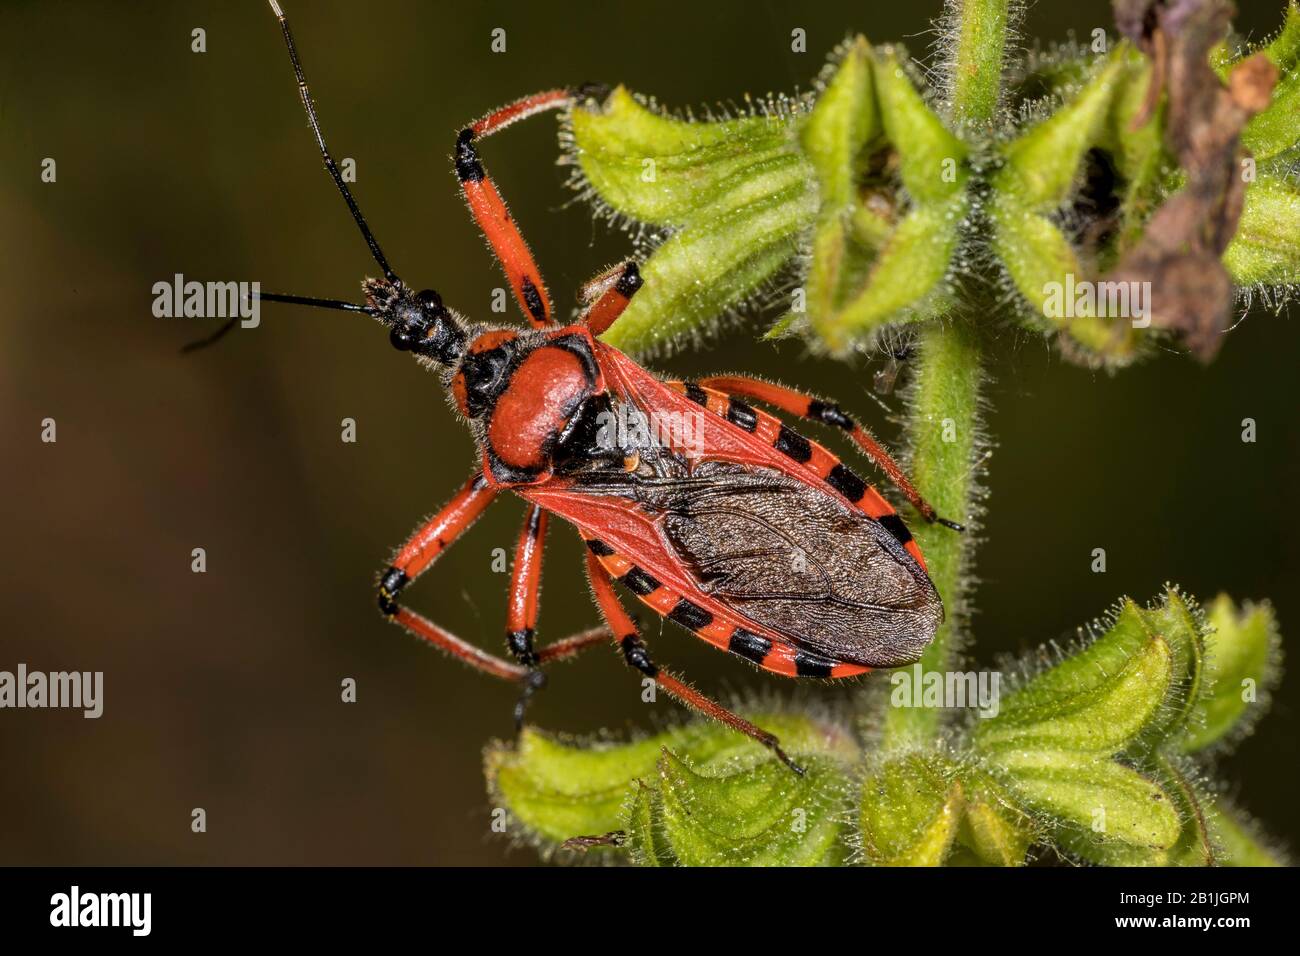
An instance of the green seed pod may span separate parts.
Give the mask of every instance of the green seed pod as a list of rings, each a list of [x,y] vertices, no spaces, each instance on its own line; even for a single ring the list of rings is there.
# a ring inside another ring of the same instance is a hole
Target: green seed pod
[[[1151,81],[1150,63],[1127,42],[1115,51],[1116,58],[1122,60],[1122,71],[1116,79],[1116,88],[1098,146],[1106,150],[1125,186],[1121,201],[1121,224],[1117,240],[1101,251],[1104,260],[1098,263],[1098,270],[1110,269],[1118,258],[1140,238],[1142,227],[1160,202],[1168,155],[1163,142],[1164,125],[1163,106],[1157,108],[1153,115],[1140,124]]]
[[[941,310],[942,290],[938,285],[946,274],[959,239],[958,228],[967,207],[966,195],[960,193],[947,203],[915,206],[903,219],[889,237],[875,261],[860,293],[844,302],[832,325],[818,324],[819,331],[832,347],[841,347],[845,342],[845,332],[859,335],[877,329],[889,322],[909,322],[931,318]]]
[[[1072,194],[1088,149],[1108,142],[1131,173],[1153,174],[1151,167],[1159,156],[1158,134],[1145,133],[1130,149],[1127,138],[1106,125],[1116,116],[1112,106],[1118,93],[1125,93],[1123,115],[1136,107],[1133,100],[1137,67],[1127,46],[1118,47],[1070,103],[1002,148],[1003,165],[991,179],[992,193],[989,215],[993,229],[992,245],[1018,290],[1035,310],[1029,324],[1034,329],[1046,324],[1062,331],[1089,352],[1117,362],[1131,357],[1137,342],[1131,324],[1127,319],[1098,316],[1095,307],[1079,310],[1054,308],[1052,297],[1075,282],[1089,278],[1089,272],[1052,218]]]
[[[959,228],[969,206],[965,191],[969,178],[968,149],[929,108],[907,76],[896,52],[872,60],[872,73],[879,106],[880,124],[896,157],[898,173],[911,206],[895,227],[861,203],[855,206],[846,227],[859,244],[878,251],[857,294],[844,295],[842,281],[837,296],[821,295],[820,302],[834,301],[836,308],[820,308],[812,313],[812,325],[832,348],[844,348],[850,336],[861,336],[892,322],[904,322],[931,317],[939,311],[943,299],[941,285],[958,244]],[[852,263],[851,248],[828,232],[825,247]],[[810,296],[826,287],[809,282]]]

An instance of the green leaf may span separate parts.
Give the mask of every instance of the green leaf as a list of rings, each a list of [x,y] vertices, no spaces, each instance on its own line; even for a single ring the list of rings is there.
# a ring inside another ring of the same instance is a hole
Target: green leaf
[[[661,794],[657,788],[638,781],[629,805],[626,824],[628,837],[627,846],[635,862],[642,866],[657,867],[675,866],[676,862],[671,845],[665,837],[662,819],[663,806]]]
[[[859,36],[848,44],[839,63],[800,132],[800,142],[806,155],[816,170],[821,188],[821,206],[824,213],[833,215],[849,205],[854,200],[854,176],[855,160],[866,144],[880,135],[881,127],[873,89],[871,50],[865,39]]]
[[[630,782],[651,772],[664,742],[658,737],[624,745],[586,748],[549,736],[533,728],[524,728],[515,749],[498,743],[488,749],[485,760],[487,777],[494,802],[508,807],[512,814],[530,833],[556,843],[577,835],[599,834],[618,829],[622,823],[622,807]]]
[[[1235,739],[1246,733],[1267,707],[1269,694],[1280,674],[1281,642],[1274,613],[1268,604],[1248,605],[1239,610],[1227,595],[1219,595],[1208,610],[1208,620],[1212,629],[1206,679],[1211,691],[1197,702],[1185,732],[1177,741],[1178,748],[1185,753],[1197,752],[1218,743]]]
[[[859,826],[863,850],[867,861],[875,865],[937,866],[943,863],[956,836],[962,817],[962,791],[951,763],[930,754],[914,752],[893,755],[878,761],[863,780],[860,805]]]
[[[946,203],[918,206],[908,213],[889,237],[874,264],[860,293],[846,302],[829,320],[817,321],[824,313],[814,315],[814,324],[832,347],[842,347],[846,333],[859,335],[879,328],[888,322],[913,321],[932,318],[937,309],[922,307],[944,277],[958,242],[958,229],[968,201],[963,193]]]
[[[1009,786],[1026,805],[1064,828],[1058,838],[1076,852],[1090,852],[1097,847],[1106,850],[1165,850],[1173,846],[1181,834],[1181,822],[1169,796],[1158,785],[1132,769],[1100,755],[1060,751],[1025,750],[1002,753],[998,759]]]
[[[641,104],[631,93],[619,86],[600,110],[575,109],[571,125],[576,160],[587,185],[608,208],[626,217],[672,230],[668,238],[640,268],[647,285],[605,336],[609,343],[632,352],[652,348],[699,328],[749,299],[797,253],[799,236],[812,226],[818,202],[814,170],[797,146],[793,117],[777,113],[720,122],[693,122],[666,117]]]
[[[1083,650],[1056,665],[1001,701],[998,716],[979,721],[972,738],[979,750],[1000,753],[1011,750],[1068,750],[1110,755],[1130,745],[1167,704],[1175,662],[1170,643],[1152,627],[1143,612],[1131,601],[1124,601],[1105,634]]]
[[[1236,233],[1223,258],[1224,263],[1237,284],[1246,285],[1258,283],[1283,284],[1300,282],[1300,235],[1295,227],[1300,220],[1300,190],[1278,175],[1261,171],[1256,181],[1247,187],[1243,211]]]
[[[1112,100],[1125,67],[1126,51],[1116,51],[1071,102],[1008,144],[1003,150],[1004,164],[992,180],[995,193],[1007,200],[1013,200],[1029,210],[1052,213],[1070,196],[1085,153],[1100,139]]]
[[[959,138],[948,130],[936,114],[929,108],[908,77],[897,54],[891,51],[874,61],[874,72],[882,122],[888,139],[898,153],[899,170],[904,186],[914,202],[921,204],[948,200],[965,189],[969,174],[967,164],[968,148]]]

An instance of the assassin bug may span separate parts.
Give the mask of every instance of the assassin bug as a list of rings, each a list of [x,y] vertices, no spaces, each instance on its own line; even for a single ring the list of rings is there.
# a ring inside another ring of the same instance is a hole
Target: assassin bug
[[[574,324],[559,325],[535,261],[477,153],[478,141],[527,116],[601,98],[598,88],[558,89],[516,101],[462,130],[455,141],[454,168],[473,217],[499,261],[531,329],[475,325],[445,306],[436,291],[413,292],[391,269],[325,143],[290,27],[277,1],[268,0],[281,28],[310,126],[326,167],[383,274],[363,281],[366,304],[266,293],[265,300],[360,312],[387,326],[391,344],[438,374],[477,443],[481,464],[453,499],[410,538],[378,580],[378,606],[396,625],[483,672],[521,685],[517,724],[529,697],[546,682],[541,666],[613,638],[629,664],[683,703],[765,745],[799,773],[775,737],[706,697],[655,663],[613,587],[616,579],[654,611],[765,670],[792,677],[840,678],[915,661],[943,619],[943,607],[908,528],[882,496],[831,453],[752,405],[751,401],[843,430],[928,520],[962,528],[937,516],[884,449],[837,406],[778,385],[735,375],[692,382],[661,380],[600,339],[643,284],[636,262],[627,261],[583,286],[583,310]],[[399,598],[505,489],[529,503],[510,579],[506,641],[510,659],[489,654],[399,603]],[[539,648],[534,643],[544,540],[551,514],[574,524],[584,540],[590,587],[606,625]],[[610,421],[629,416],[697,422],[694,441],[643,442],[611,437]]]

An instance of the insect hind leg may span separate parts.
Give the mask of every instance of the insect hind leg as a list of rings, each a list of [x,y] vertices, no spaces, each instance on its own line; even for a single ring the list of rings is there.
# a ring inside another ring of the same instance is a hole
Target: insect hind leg
[[[963,525],[938,515],[932,505],[923,498],[902,469],[883,446],[878,443],[870,433],[852,418],[838,405],[780,385],[744,376],[717,376],[699,380],[701,386],[718,390],[728,395],[752,399],[805,419],[836,427],[847,433],[849,438],[903,494],[928,522],[937,523],[959,532],[966,530]]]
[[[595,555],[589,552],[586,557],[587,572],[596,602],[610,630],[623,653],[626,663],[654,681],[656,685],[686,706],[747,736],[771,750],[778,759],[797,774],[802,775],[806,772],[784,752],[777,737],[732,712],[655,664],[639,634],[639,630],[619,600],[613,588],[613,579]]]

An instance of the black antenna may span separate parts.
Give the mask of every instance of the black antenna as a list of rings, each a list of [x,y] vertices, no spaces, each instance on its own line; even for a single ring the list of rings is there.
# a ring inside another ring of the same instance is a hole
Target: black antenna
[[[225,336],[230,330],[234,328],[238,320],[238,315],[230,318],[214,332],[204,338],[190,342],[180,348],[180,353],[185,354],[210,346]]]
[[[371,315],[377,314],[378,310],[370,306],[347,301],[286,294],[257,292],[255,296],[258,300],[303,305],[321,308],[364,313]]]
[[[363,313],[369,315],[376,315],[379,311],[370,306],[340,300],[285,294],[256,292],[253,296],[260,300],[301,305],[336,310]],[[203,338],[184,345],[180,350],[182,354],[208,347],[223,338],[240,320],[240,316],[233,316],[214,332]]]
[[[298,84],[300,97],[327,170],[345,201],[375,260],[390,283],[398,284],[399,280],[390,267],[328,149],[325,142],[288,21],[277,0],[267,0],[279,22]],[[286,298],[278,298],[274,301],[291,301]],[[272,299],[269,295],[262,298]]]

